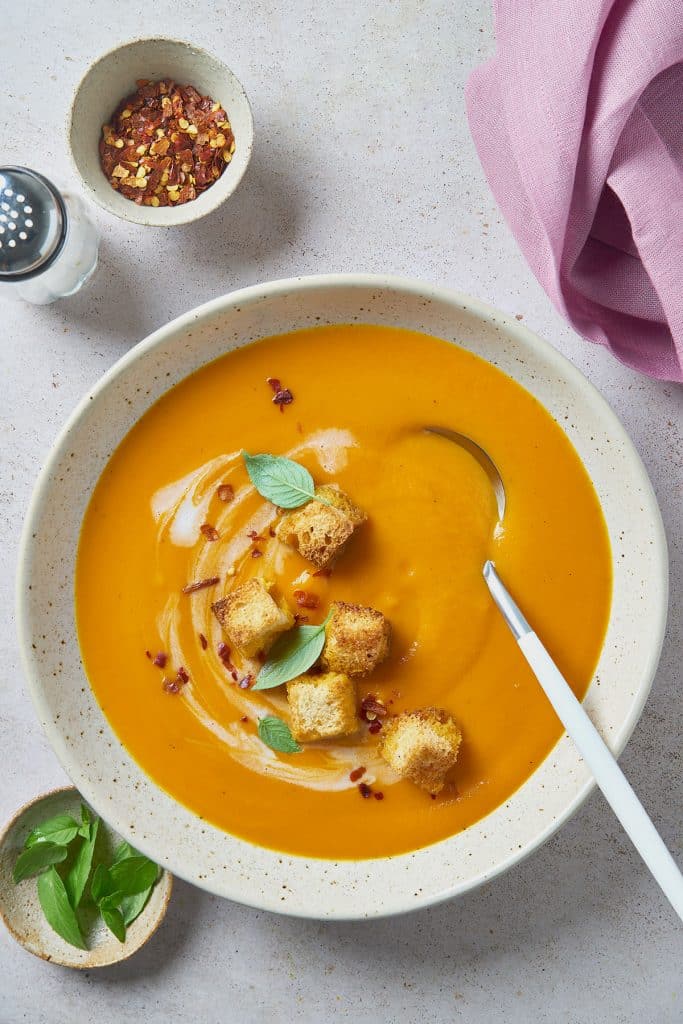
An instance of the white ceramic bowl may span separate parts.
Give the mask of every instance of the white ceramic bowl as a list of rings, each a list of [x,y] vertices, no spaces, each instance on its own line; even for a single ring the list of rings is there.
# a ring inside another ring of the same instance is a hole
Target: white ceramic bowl
[[[77,787],[106,820],[138,848],[180,876],[215,893],[260,908],[306,917],[353,919],[400,913],[467,891],[513,865],[545,841],[576,810],[593,786],[588,771],[565,736],[529,780],[493,813],[458,835],[410,854],[355,862],[302,858],[263,849],[214,828],[181,806],[146,777],[110,729],[83,674],[74,619],[74,563],[82,515],[90,494],[111,453],[134,423],[169,387],[220,354],[264,336],[325,323],[364,322],[399,326],[432,334],[457,343],[487,359],[530,390],[563,426],[593,479],[607,521],[613,554],[614,596],[605,644],[585,702],[588,712],[615,754],[622,750],[642,710],[659,657],[667,606],[666,545],[658,507],[644,468],[624,430],[604,400],[571,364],[522,324],[467,296],[416,282],[382,276],[338,275],[288,280],[247,288],[207,303],[163,327],[124,356],[85,397],[61,433],[39,479],[24,528],[18,584],[18,624],[24,666],[38,715],[56,752]]]
[[[253,122],[250,106],[241,84],[225,64],[207,52],[189,43],[166,38],[151,38],[133,41],[113,49],[101,57],[90,67],[77,88],[70,111],[67,135],[73,162],[89,197],[110,213],[131,222],[151,226],[173,226],[196,220],[216,209],[236,189],[248,166],[253,145]],[[107,123],[119,102],[136,89],[136,79],[153,79],[172,78],[180,85],[192,85],[203,95],[209,95],[223,105],[229,117],[235,138],[236,148],[231,162],[217,181],[194,200],[179,206],[153,208],[136,204],[113,190],[100,165],[99,146],[103,124]]]

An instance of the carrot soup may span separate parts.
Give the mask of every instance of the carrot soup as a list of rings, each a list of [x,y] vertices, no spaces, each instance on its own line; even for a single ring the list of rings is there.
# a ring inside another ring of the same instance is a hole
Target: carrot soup
[[[605,523],[591,480],[563,430],[533,396],[489,363],[454,344],[398,328],[352,325],[315,328],[269,338],[228,353],[174,386],[137,422],[115,451],[96,486],[84,517],[77,561],[75,600],[80,645],[87,675],[104,713],[127,750],[157,784],[203,819],[252,843],[305,856],[354,859],[394,855],[434,843],[468,827],[503,803],[535,770],[561,736],[561,726],[492,602],[482,576],[483,563],[491,557],[579,697],[591,681],[605,635],[611,599],[611,555]],[[319,493],[306,508],[345,528],[343,545],[329,564],[305,547],[313,533],[297,534],[294,516],[260,494],[249,475],[243,451],[284,456],[309,472]],[[426,708],[436,742],[451,729],[454,762],[438,786],[422,786],[382,751],[395,722],[422,723]],[[302,625],[326,644],[320,659],[287,685],[257,688],[276,655]],[[331,625],[343,611],[358,630],[350,654],[366,657],[362,615],[379,631],[372,671],[346,669],[327,654]],[[507,509],[500,528],[490,482],[471,456],[445,439],[424,433],[425,424],[449,427],[476,440],[492,457],[506,483]],[[249,649],[237,632],[238,597],[253,592],[274,635]],[[323,699],[323,722],[306,734],[297,719]],[[326,734],[327,712],[341,715],[348,725]]]

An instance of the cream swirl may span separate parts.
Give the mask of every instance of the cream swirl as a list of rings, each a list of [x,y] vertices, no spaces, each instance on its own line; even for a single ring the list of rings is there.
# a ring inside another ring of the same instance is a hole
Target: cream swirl
[[[366,769],[364,781],[388,785],[397,780],[372,744],[327,742],[306,745],[317,752],[314,767],[293,757],[280,757],[240,723],[241,717],[254,721],[268,713],[289,720],[287,702],[282,690],[256,692],[236,686],[217,652],[222,638],[221,628],[210,610],[216,594],[209,588],[194,593],[190,601],[182,594],[171,594],[156,621],[160,637],[173,665],[182,665],[189,670],[190,681],[182,690],[188,708],[211,736],[211,744],[218,740],[235,760],[250,770],[310,789],[333,791],[354,787],[348,773],[362,763]],[[213,525],[223,540],[219,543],[198,543],[218,486],[230,480],[230,475],[241,462],[239,451],[213,458],[190,473],[156,491],[151,500],[151,512],[157,524],[157,562],[161,559],[164,544],[188,549],[187,580],[200,580],[214,577],[243,579],[257,571],[262,578],[275,580],[282,574],[288,555],[281,544],[266,544],[261,559],[249,558],[252,547],[250,536],[267,534],[277,515],[272,505],[264,503],[246,520],[243,513],[255,490],[250,484],[235,489],[233,501],[223,504]],[[348,450],[358,443],[349,431],[332,429],[316,432],[284,454],[291,458],[312,454],[324,472],[336,473],[346,465]],[[259,663],[235,657],[240,677],[258,672]],[[305,584],[306,572],[295,581]],[[208,640],[204,650],[200,635]]]

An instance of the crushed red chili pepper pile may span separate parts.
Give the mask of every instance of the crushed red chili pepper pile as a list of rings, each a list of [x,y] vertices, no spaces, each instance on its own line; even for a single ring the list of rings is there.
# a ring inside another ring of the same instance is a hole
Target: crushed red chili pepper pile
[[[183,204],[192,200],[216,182],[230,162],[235,151],[235,139],[225,110],[210,97],[201,95],[192,85],[180,86],[170,80],[153,81],[137,80],[137,91],[120,102],[108,124],[103,125],[99,147],[101,167],[113,188],[136,204],[156,207]]]

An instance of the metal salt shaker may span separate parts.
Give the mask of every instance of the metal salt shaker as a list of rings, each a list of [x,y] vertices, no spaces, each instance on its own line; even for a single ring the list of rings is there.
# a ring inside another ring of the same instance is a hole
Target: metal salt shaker
[[[85,205],[76,195],[61,192],[44,176],[28,168],[16,166],[0,167],[0,288],[8,286],[22,298],[34,304],[47,304],[59,298],[74,294],[89,280],[97,265],[99,238],[97,230],[87,215]]]

